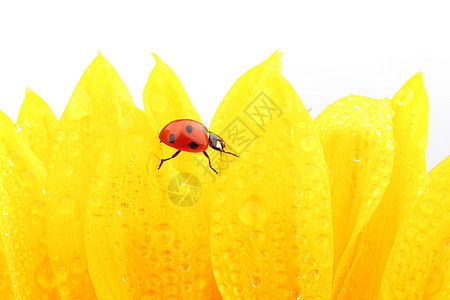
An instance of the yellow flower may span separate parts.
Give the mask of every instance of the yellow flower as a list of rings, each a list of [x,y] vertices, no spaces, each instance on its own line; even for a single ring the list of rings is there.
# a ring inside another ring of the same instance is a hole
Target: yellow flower
[[[276,53],[240,77],[225,97],[214,116],[210,129],[224,139],[228,148],[240,158],[208,150],[213,165],[220,173],[216,176],[203,155],[183,152],[158,170],[160,159],[169,157],[176,151],[159,142],[158,133],[168,122],[181,118],[200,120],[176,74],[155,55],[156,64],[144,89],[144,112],[136,108],[124,84],[106,59],[100,54],[84,72],[59,122],[41,98],[28,89],[16,125],[0,112],[0,298],[39,299],[445,299],[450,297],[450,156],[426,175],[425,157],[428,129],[428,101],[420,73],[412,77],[392,99],[376,99],[352,95],[339,100],[328,107],[313,121],[294,90],[281,74],[281,53]]]

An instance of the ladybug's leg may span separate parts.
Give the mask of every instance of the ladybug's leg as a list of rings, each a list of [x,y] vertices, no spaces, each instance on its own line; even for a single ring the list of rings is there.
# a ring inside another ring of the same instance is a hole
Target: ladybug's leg
[[[165,161],[175,158],[181,151],[182,150],[178,150],[175,154],[172,155],[172,157],[164,159],[161,159],[160,165],[159,165],[158,169],[160,169],[164,161]]]
[[[209,167],[217,174],[219,173],[212,167],[210,159],[206,151],[203,151],[203,153],[208,159],[209,163]]]

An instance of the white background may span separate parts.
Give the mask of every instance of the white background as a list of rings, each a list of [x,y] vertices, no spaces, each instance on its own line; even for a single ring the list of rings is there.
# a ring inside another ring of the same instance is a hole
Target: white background
[[[127,86],[137,106],[142,108],[142,92],[154,63],[151,52],[157,53],[178,75],[205,124],[209,124],[220,101],[237,78],[250,68],[262,61],[277,49],[283,49],[283,74],[294,87],[306,106],[312,106],[313,117],[335,100],[350,94],[357,94],[376,98],[391,97],[415,72],[422,71],[430,103],[430,128],[427,164],[429,169],[450,154],[450,11],[443,2],[378,1],[371,5],[362,2],[324,1],[289,2],[281,1],[201,1],[119,2],[75,1],[71,3],[36,1],[31,2],[1,0],[0,5],[0,109],[15,121],[27,87],[31,88],[49,103],[56,115],[60,117],[81,75],[99,51],[111,62]]]

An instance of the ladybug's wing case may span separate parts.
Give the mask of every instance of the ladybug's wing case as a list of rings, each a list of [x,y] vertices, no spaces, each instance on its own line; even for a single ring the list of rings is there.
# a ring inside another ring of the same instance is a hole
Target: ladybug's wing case
[[[181,119],[179,120],[173,121],[166,125],[161,131],[159,137],[161,141],[167,145],[179,150],[190,152],[202,152],[207,149],[209,140],[208,136],[208,132],[204,125],[196,121],[187,119]]]

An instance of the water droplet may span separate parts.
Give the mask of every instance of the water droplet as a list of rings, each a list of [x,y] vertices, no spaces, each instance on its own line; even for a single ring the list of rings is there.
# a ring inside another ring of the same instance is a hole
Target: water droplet
[[[216,233],[220,233],[222,230],[222,226],[218,224],[215,224],[211,226],[211,232]]]
[[[250,237],[251,242],[260,243],[264,241],[265,237],[264,233],[262,231],[256,230],[257,231],[253,231]]]
[[[305,176],[311,177],[313,177],[317,174],[315,174],[316,170],[316,167],[312,164],[306,164],[304,167],[304,171],[303,169]]]
[[[197,278],[194,282],[194,286],[197,290],[201,290],[205,288],[206,286],[206,280],[203,278]]]
[[[355,150],[353,153],[353,161],[358,162],[362,161],[361,160],[361,151],[359,150]]]
[[[428,214],[432,214],[434,209],[433,207],[433,203],[431,201],[427,201],[422,204],[421,208],[423,212]]]
[[[180,265],[180,269],[182,272],[186,272],[189,271],[190,267],[191,266],[187,263],[183,263]]]
[[[411,227],[406,230],[406,234],[407,236],[411,236],[415,235],[417,230],[415,229],[417,228]]]
[[[384,160],[380,162],[380,169],[381,171],[386,173],[390,171],[392,167],[392,162],[389,160]]]
[[[127,114],[123,117],[119,118],[118,123],[119,128],[122,130],[126,130],[134,126],[134,120],[131,114]]]
[[[67,278],[68,274],[68,269],[64,266],[61,265],[57,267],[55,271],[55,274],[63,280],[65,280]]]
[[[73,130],[71,131],[70,131],[69,135],[69,139],[73,141],[75,141],[79,139],[79,135],[78,131]]]
[[[21,132],[22,128],[20,125],[16,125],[16,130],[19,134]]]
[[[267,213],[264,208],[260,206],[261,205],[254,201],[248,201],[240,208],[239,213],[239,217],[241,221],[250,226],[255,226],[262,225],[265,221],[267,217]]]
[[[81,273],[81,272],[83,269],[83,265],[81,259],[77,257],[72,260],[71,268],[72,266],[72,271],[76,273]]]
[[[314,149],[315,149],[317,143],[315,137],[311,135],[310,135],[302,138],[301,142],[301,146],[304,151],[310,151]]]
[[[414,95],[414,91],[411,88],[407,87],[403,87],[395,96],[396,101],[398,105],[403,106],[401,105],[406,105],[412,100]]]
[[[284,126],[284,131],[282,132],[284,132],[286,136],[290,136],[294,134],[295,132],[295,130],[292,124],[288,123]]]
[[[27,127],[33,127],[35,123],[35,120],[31,117],[29,117],[24,120],[24,125]]]
[[[427,236],[423,233],[419,233],[416,237],[417,240],[421,242],[425,241],[427,238]]]
[[[39,214],[43,213],[46,206],[46,203],[42,201],[36,201],[32,203],[30,209],[31,207],[31,212],[35,214]]]
[[[165,223],[160,223],[154,230],[154,235],[156,236],[155,240],[162,245],[166,245],[170,244],[173,240],[174,238],[174,234],[171,229],[169,225]]]
[[[194,230],[194,233],[200,237],[203,237],[207,235],[208,233],[208,229],[206,225],[204,224],[200,224],[196,226]]]
[[[371,195],[374,196],[378,195],[381,192],[381,188],[377,185],[375,184],[371,186],[370,189]]]
[[[71,175],[73,172],[73,167],[71,163],[69,162],[63,162],[62,165],[62,169],[64,174],[67,175]]]
[[[36,270],[35,275],[36,281],[37,281],[39,285],[46,289],[50,289],[54,287],[55,284],[53,278],[52,270],[49,262],[48,259],[44,259],[40,264]]]
[[[59,212],[64,214],[73,212],[74,207],[74,202],[71,197],[65,196],[60,199]]]
[[[329,244],[329,238],[325,235],[319,235],[316,240],[318,247],[323,248],[327,247]]]
[[[35,181],[35,177],[33,172],[29,170],[23,170],[21,173],[20,179],[20,183],[24,186],[31,186]]]
[[[185,293],[189,293],[192,289],[192,284],[188,282],[185,282],[183,288],[183,289]]]
[[[261,279],[258,277],[254,277],[253,280],[252,285],[255,287],[259,287],[261,284]]]
[[[299,291],[295,289],[291,291],[291,298],[296,299],[300,299],[301,295]]]
[[[91,206],[95,206],[93,207],[100,206],[101,202],[100,198],[96,195],[92,194],[89,197],[88,204]]]
[[[235,286],[233,289],[233,293],[236,295],[238,295],[242,294],[243,288],[240,286]]]

